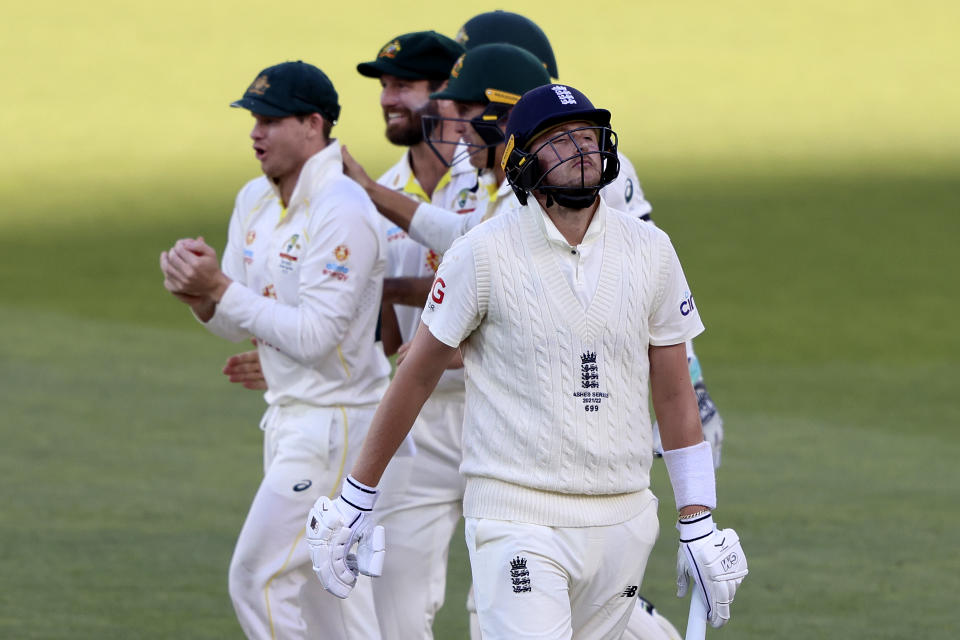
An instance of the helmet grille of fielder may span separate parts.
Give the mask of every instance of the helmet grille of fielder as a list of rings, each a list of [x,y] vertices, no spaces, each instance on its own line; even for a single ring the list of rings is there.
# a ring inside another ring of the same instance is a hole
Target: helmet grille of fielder
[[[610,127],[610,113],[603,109],[596,109],[583,93],[568,85],[552,84],[533,89],[524,94],[511,113],[506,132],[508,142],[501,162],[507,179],[521,203],[525,205],[530,191],[536,191],[547,196],[547,206],[555,202],[567,208],[582,209],[593,204],[601,188],[614,181],[619,173],[616,135]],[[580,180],[570,184],[550,184],[555,171],[567,162],[579,162]],[[532,149],[533,142],[554,127],[571,122],[585,122],[585,126],[558,133]],[[584,168],[590,164],[587,155],[599,159],[601,168],[599,179],[587,177]],[[537,153],[550,150],[542,155],[558,160],[551,166],[543,167]],[[584,139],[584,133],[592,133],[594,143],[585,148],[578,140]],[[561,152],[560,149],[573,149],[573,153]]]

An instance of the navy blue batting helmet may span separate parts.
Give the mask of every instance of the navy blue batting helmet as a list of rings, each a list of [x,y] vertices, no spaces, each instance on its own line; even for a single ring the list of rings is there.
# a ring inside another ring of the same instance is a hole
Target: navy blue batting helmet
[[[601,188],[615,180],[619,172],[616,135],[610,127],[610,111],[596,108],[582,92],[568,85],[550,84],[533,89],[524,94],[512,109],[506,129],[507,144],[501,163],[508,181],[522,204],[526,204],[528,192],[535,190],[549,195],[561,205],[573,208],[583,208],[592,204]],[[548,168],[540,167],[537,154],[540,148],[551,143],[549,139],[537,149],[531,149],[532,142],[552,128],[564,123],[584,121],[597,131],[598,150],[583,152],[577,145],[577,153]],[[572,158],[592,154],[599,155],[603,164],[599,183],[594,185],[581,184],[575,187],[547,185],[544,180],[553,169]]]

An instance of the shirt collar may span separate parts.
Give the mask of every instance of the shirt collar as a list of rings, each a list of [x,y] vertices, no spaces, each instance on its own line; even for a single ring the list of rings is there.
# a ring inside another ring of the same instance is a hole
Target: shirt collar
[[[302,204],[309,206],[310,195],[325,184],[331,176],[342,174],[342,158],[339,140],[332,140],[326,147],[309,158],[303,166],[291,196],[289,204],[284,211],[291,210]],[[282,201],[277,185],[271,179],[270,183],[278,199]]]
[[[401,160],[395,167],[396,174],[392,182],[394,190],[398,191],[423,202],[430,203],[432,199],[425,191],[417,179],[414,173],[410,162],[411,154],[409,148],[404,154]],[[438,192],[451,181],[453,171],[449,169],[441,178],[434,189],[434,193]]]
[[[548,216],[535,197],[531,194],[526,205],[533,211],[537,212],[536,218],[543,233],[551,244],[566,248],[571,246]],[[605,229],[607,210],[605,203],[601,197],[599,204],[580,244],[591,244],[599,238]]]

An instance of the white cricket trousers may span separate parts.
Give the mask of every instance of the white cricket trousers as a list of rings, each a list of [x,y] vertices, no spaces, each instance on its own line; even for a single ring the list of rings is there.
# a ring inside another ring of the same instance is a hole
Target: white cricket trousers
[[[444,600],[449,544],[461,515],[465,482],[459,471],[465,393],[461,391],[435,392],[425,403],[411,431],[416,448],[415,455],[395,455],[381,480],[382,493],[374,511],[379,523],[385,527],[387,546],[383,575],[373,581],[374,598],[383,640],[431,640],[433,621]]]
[[[361,576],[349,599],[342,600],[326,592],[313,572],[307,544],[304,538],[306,518],[314,502],[322,495],[333,497],[339,494],[343,478],[352,465],[374,414],[375,405],[360,407],[318,407],[297,404],[269,407],[261,423],[264,433],[264,477],[254,498],[236,545],[229,571],[229,592],[240,624],[247,637],[253,640],[323,639],[328,640],[376,640],[380,638],[369,578]]]
[[[551,527],[511,521],[466,518],[465,532],[470,559],[479,625],[483,640],[612,640],[621,638],[635,605],[647,562],[659,532],[656,498],[648,491],[649,501],[641,513],[624,523],[593,527]]]

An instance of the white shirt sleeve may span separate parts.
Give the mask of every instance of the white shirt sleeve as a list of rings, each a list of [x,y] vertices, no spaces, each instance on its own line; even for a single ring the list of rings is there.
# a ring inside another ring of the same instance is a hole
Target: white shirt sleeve
[[[452,211],[430,204],[422,203],[417,208],[411,221],[408,233],[413,240],[441,254],[445,253],[457,238],[463,235],[483,220],[486,207],[479,207],[475,210],[467,214],[458,214]]]
[[[662,284],[656,296],[649,320],[649,332],[650,344],[654,346],[668,346],[685,342],[703,332],[704,328],[675,250],[666,234],[658,230],[660,248],[660,272],[658,280]]]
[[[221,269],[232,281],[245,284],[245,272],[242,249],[244,245],[244,234],[239,213],[241,199],[244,193],[243,189],[238,195],[233,213],[229,223],[227,243],[222,256]],[[214,316],[204,326],[212,333],[227,340],[238,342],[252,337],[249,332],[238,327],[215,312]]]
[[[474,331],[482,320],[481,305],[478,299],[477,274],[473,248],[469,238],[460,238],[444,255],[439,267],[421,318],[435,338],[451,347],[456,347]]]
[[[355,209],[365,205],[350,198],[332,196],[313,209],[311,216],[309,244],[304,253],[299,279],[297,305],[292,305],[263,296],[236,281],[228,288],[217,308],[216,315],[262,340],[304,365],[314,365],[324,360],[343,340],[350,324],[354,319],[358,301],[366,291],[379,256],[379,225],[368,223],[372,219],[359,214]],[[348,247],[349,255],[342,265],[346,271],[328,269],[336,248],[341,246]]]

